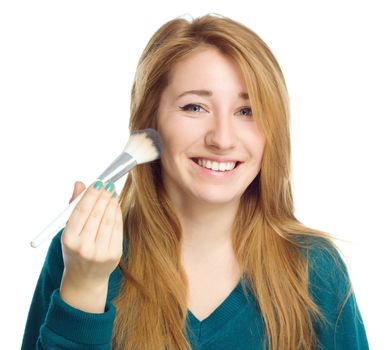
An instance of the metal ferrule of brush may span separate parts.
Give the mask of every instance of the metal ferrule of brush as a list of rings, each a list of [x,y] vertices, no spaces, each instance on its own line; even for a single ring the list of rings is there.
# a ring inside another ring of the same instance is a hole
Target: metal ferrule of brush
[[[115,182],[123,176],[128,173],[129,170],[136,166],[137,162],[129,153],[123,152],[114,160],[98,178],[100,180],[104,183],[110,181]]]

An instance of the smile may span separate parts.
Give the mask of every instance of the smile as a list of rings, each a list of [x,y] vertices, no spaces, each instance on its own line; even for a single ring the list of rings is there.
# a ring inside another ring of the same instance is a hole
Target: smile
[[[241,162],[237,161],[238,162],[219,162],[203,159],[195,158],[190,159],[196,164],[198,165],[201,170],[202,168],[204,172],[208,174],[217,175],[229,174],[234,173],[234,170],[238,167]]]
[[[217,171],[227,171],[231,170],[235,168],[236,162],[219,162],[202,159],[198,159],[197,162],[200,166]]]

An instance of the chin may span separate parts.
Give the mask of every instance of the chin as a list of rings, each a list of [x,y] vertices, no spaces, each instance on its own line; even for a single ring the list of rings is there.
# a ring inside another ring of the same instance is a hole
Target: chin
[[[217,192],[219,193],[210,194],[208,193],[198,196],[197,194],[196,197],[201,201],[210,204],[227,204],[235,202],[239,202],[240,198],[240,196],[236,195],[232,196]]]

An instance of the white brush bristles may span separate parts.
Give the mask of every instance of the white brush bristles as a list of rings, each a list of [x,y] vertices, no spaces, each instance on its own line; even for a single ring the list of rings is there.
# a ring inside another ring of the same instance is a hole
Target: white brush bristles
[[[157,131],[148,127],[147,129],[140,130],[132,132],[128,141],[123,151],[133,156],[132,157],[136,160],[137,164],[140,164],[152,161],[159,158],[161,154],[162,150],[161,138]]]

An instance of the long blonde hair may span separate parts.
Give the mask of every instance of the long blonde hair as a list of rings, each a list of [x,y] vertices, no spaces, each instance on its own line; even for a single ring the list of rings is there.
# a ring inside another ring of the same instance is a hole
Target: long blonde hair
[[[309,295],[308,286],[308,260],[302,253],[301,248],[308,248],[306,238],[319,238],[338,249],[331,236],[327,233],[304,226],[295,218],[290,176],[291,166],[290,119],[288,95],[283,75],[279,65],[269,48],[258,35],[242,24],[224,16],[209,14],[189,21],[183,18],[176,18],[162,25],[151,38],[140,57],[131,93],[131,116],[129,124],[129,131],[147,128],[156,128],[156,116],[161,93],[169,83],[170,73],[177,62],[192,53],[213,46],[238,63],[245,79],[253,114],[265,133],[266,141],[260,172],[242,196],[234,223],[232,241],[235,255],[248,280],[261,311],[265,326],[265,343],[271,349],[315,349],[317,340],[313,324],[314,320],[325,321],[322,313]],[[161,181],[161,163],[157,161],[140,165],[130,172],[122,191],[120,203],[124,220],[125,252],[119,265],[124,277],[119,294],[114,301],[117,311],[113,333],[113,344],[116,349],[191,349],[185,330],[187,315],[187,278],[180,261],[181,226]]]

